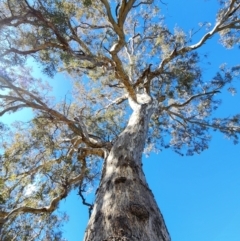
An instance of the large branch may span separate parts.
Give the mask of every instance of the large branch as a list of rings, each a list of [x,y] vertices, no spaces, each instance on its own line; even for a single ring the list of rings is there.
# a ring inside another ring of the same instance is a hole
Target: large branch
[[[136,1],[137,0],[130,0],[127,2],[126,0],[122,0],[122,3],[119,10],[118,19],[118,25],[122,28],[126,19],[127,16],[131,9],[132,9],[133,5]]]
[[[0,98],[7,101],[12,101],[16,102],[16,104],[10,108],[6,107],[2,112],[6,113],[8,108],[8,112],[14,109],[15,111],[23,107],[29,107],[34,109],[39,110],[44,113],[53,117],[58,121],[62,122],[69,126],[70,129],[77,135],[81,136],[83,142],[88,146],[94,148],[101,148],[106,146],[107,144],[106,142],[97,140],[89,135],[84,134],[82,129],[81,126],[77,126],[79,123],[74,120],[72,120],[68,119],[65,115],[53,109],[48,107],[39,97],[33,94],[26,90],[16,86],[12,83],[10,79],[8,80],[7,78],[0,76],[0,82],[2,82],[7,85],[9,89],[13,90],[16,93],[17,97],[16,96],[6,95],[0,95]]]
[[[101,0],[106,10],[107,16],[109,21],[112,25],[114,30],[118,36],[118,38],[117,42],[113,44],[109,52],[110,53],[115,64],[115,68],[116,78],[120,80],[123,84],[125,88],[128,93],[130,98],[136,102],[136,94],[129,77],[126,73],[122,65],[122,63],[118,56],[119,51],[123,48],[126,43],[125,42],[125,35],[123,30],[123,26],[126,19],[127,15],[130,11],[135,1],[136,0],[131,0],[127,2],[123,0],[120,7],[118,17],[118,23],[116,23],[112,15],[110,5],[108,1],[106,0]]]
[[[106,10],[107,16],[109,21],[112,25],[115,31],[117,30],[117,32],[120,32],[119,26],[118,26],[113,17],[111,12],[111,8],[109,4],[108,0],[101,0],[101,1],[103,4]]]
[[[55,48],[59,49],[66,50],[66,46],[61,45],[59,44],[48,42],[45,43],[40,45],[39,45],[31,49],[27,50],[20,50],[12,47],[4,51],[0,56],[0,57],[7,56],[5,55],[13,53],[15,54],[26,55],[33,54],[42,50],[45,50],[49,48]]]
[[[238,24],[240,24],[240,20],[235,20],[237,21],[234,21],[221,27],[219,27],[219,31],[221,31],[227,29],[240,29],[240,25]]]
[[[7,108],[0,112],[0,116],[2,116],[6,113],[9,112],[13,112],[17,111],[17,110],[28,106],[25,104],[20,104],[18,105],[12,106]]]
[[[216,33],[221,31],[222,30],[227,28],[225,26],[224,28],[224,23],[228,22],[227,21],[236,10],[239,9],[240,5],[240,3],[235,7],[234,8],[234,3],[236,3],[236,0],[232,0],[229,7],[223,15],[222,19],[219,20],[215,25],[212,30],[205,34],[198,43],[192,45],[187,47],[184,47],[177,52],[182,53],[194,50],[200,47],[209,39]],[[231,24],[230,22],[229,24]]]
[[[239,23],[240,20],[236,20],[232,22],[228,22],[229,18],[231,18],[232,14],[236,12],[240,7],[240,3],[236,6],[234,8],[234,4],[238,2],[236,0],[232,0],[228,8],[220,20],[218,20],[212,30],[208,32],[195,44],[188,46],[183,47],[179,49],[176,48],[172,50],[172,51],[168,56],[163,59],[159,65],[158,69],[150,73],[149,75],[151,79],[157,76],[163,72],[166,65],[175,58],[184,54],[191,51],[195,50],[199,48],[206,43],[206,41],[213,37],[213,35],[225,29],[230,29],[231,27],[235,28],[239,28],[239,26],[236,26],[236,23]]]
[[[115,63],[115,76],[124,86],[129,95],[130,98],[136,102],[136,94],[133,86],[128,75],[126,73],[122,65],[122,63],[117,54],[114,50],[112,53],[111,51],[112,58]]]

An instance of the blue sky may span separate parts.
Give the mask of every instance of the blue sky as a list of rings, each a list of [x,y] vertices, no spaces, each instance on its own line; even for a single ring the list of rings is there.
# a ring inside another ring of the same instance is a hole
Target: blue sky
[[[191,157],[182,157],[170,150],[165,150],[158,154],[152,154],[149,158],[143,157],[144,170],[150,187],[152,190],[162,213],[173,241],[240,241],[240,148],[239,144],[235,145],[221,134],[213,132],[213,137],[208,150],[198,155]],[[163,5],[162,12],[165,16],[167,25],[172,29],[176,26],[180,27],[187,31],[193,28],[196,30],[199,27],[198,22],[211,22],[212,26],[215,22],[215,18],[218,7],[217,0],[176,0],[165,1],[167,6]],[[239,51],[236,47],[230,50],[224,49],[218,41],[218,35],[209,41],[201,50],[201,54],[208,54],[209,58],[203,59],[202,66],[206,80],[213,77],[217,71],[220,64],[226,63],[230,66],[233,64],[238,64],[240,60]],[[70,215],[70,221],[64,226],[64,236],[70,241],[82,241],[88,218],[88,212],[87,207],[81,206],[81,199],[73,192],[71,196],[61,203],[61,210],[67,211]],[[240,98],[239,94],[233,97],[228,93],[222,93],[223,103],[216,115],[221,115],[228,116],[234,113],[240,112]],[[200,39],[204,31],[195,36],[195,40]],[[240,84],[236,79],[235,83],[240,91]],[[88,201],[94,201],[93,197],[89,194]]]
[[[198,155],[191,157],[182,157],[168,149],[158,154],[152,154],[149,158],[143,157],[144,170],[150,187],[154,194],[167,226],[173,241],[240,241],[240,145],[234,145],[221,134],[213,133],[213,137],[208,150]],[[162,12],[166,17],[166,23],[172,29],[176,26],[182,27],[187,31],[193,28],[197,30],[199,22],[209,21],[214,24],[217,8],[217,0],[180,0],[176,1],[172,0],[165,0],[168,6],[162,5]],[[69,197],[61,202],[60,207],[60,211],[65,211],[69,214],[70,218],[69,222],[63,227],[64,237],[71,241],[78,241],[83,239],[84,231],[86,227],[88,218],[88,210],[86,206],[82,206],[79,196],[74,191]],[[201,53],[209,55],[208,59],[203,59],[202,64],[206,80],[214,76],[217,71],[220,64],[225,62],[230,65],[239,63],[240,59],[238,49],[225,50],[218,42],[218,38],[214,37],[202,48]],[[222,93],[223,103],[216,115],[221,115],[228,116],[234,113],[240,113],[240,93],[233,97],[230,93]],[[66,88],[66,84],[65,77],[57,76],[52,81],[55,94],[64,96]],[[16,118],[16,114],[14,117],[5,117],[0,119],[6,122]],[[93,194],[86,197],[90,203],[94,201]],[[237,79],[235,82],[240,92],[240,84]],[[200,39],[201,31],[195,38]]]

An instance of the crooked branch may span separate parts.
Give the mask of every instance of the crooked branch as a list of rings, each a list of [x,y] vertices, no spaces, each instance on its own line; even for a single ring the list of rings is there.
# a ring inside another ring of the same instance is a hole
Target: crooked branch
[[[83,192],[85,192],[85,190],[82,186],[84,185],[80,184],[78,194],[81,198],[82,200],[83,205],[88,206],[89,212],[89,217],[90,219],[92,208],[93,210],[93,205],[87,202],[86,201],[85,197],[83,196]]]
[[[165,107],[164,109],[166,110],[171,108],[172,107],[177,107],[177,108],[186,106],[188,104],[193,100],[198,98],[202,96],[211,95],[213,95],[217,93],[219,93],[221,92],[216,90],[214,91],[208,92],[195,95],[191,96],[189,99],[182,103],[176,103],[178,102],[168,105],[170,106]]]

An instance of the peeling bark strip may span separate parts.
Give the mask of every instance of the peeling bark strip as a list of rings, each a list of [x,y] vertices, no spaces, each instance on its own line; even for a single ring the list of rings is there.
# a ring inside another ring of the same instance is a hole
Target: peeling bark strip
[[[149,100],[148,103],[140,104],[135,104],[133,113],[126,128],[121,134],[114,144],[106,161],[96,199],[92,214],[85,234],[84,241],[170,241],[170,237],[164,222],[163,218],[145,179],[144,173],[143,173],[141,160],[148,129],[148,124],[154,109],[153,103]]]

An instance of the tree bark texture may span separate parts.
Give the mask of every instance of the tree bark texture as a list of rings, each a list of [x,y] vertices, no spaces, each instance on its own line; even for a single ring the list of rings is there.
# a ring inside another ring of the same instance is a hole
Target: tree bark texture
[[[93,210],[85,234],[84,241],[170,241],[170,236],[165,225],[163,218],[152,193],[147,184],[142,168],[142,154],[148,130],[149,121],[154,109],[152,102],[136,105],[127,126],[115,142],[105,162],[99,187],[96,194],[96,198]]]

